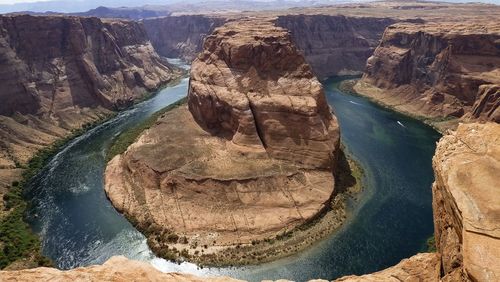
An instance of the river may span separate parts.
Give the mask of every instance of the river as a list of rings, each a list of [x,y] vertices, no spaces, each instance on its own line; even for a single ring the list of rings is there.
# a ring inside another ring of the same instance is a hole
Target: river
[[[31,205],[27,216],[33,230],[41,236],[43,253],[54,261],[57,267],[63,269],[102,263],[113,255],[123,255],[130,258],[150,262],[161,271],[178,271],[201,275],[225,275],[255,281],[283,278],[299,281],[315,278],[333,279],[343,275],[369,273],[395,264],[401,260],[423,250],[427,238],[433,234],[431,185],[433,178],[431,160],[439,134],[425,124],[381,107],[361,97],[343,93],[337,89],[340,79],[330,79],[323,82],[328,100],[339,120],[343,143],[365,171],[365,189],[360,202],[350,208],[348,220],[341,230],[302,252],[273,262],[255,266],[224,268],[200,268],[190,263],[175,264],[155,257],[146,244],[146,239],[120,214],[115,210],[107,199],[103,189],[103,174],[105,167],[105,155],[114,137],[187,94],[188,80],[183,78],[179,84],[164,89],[150,99],[120,113],[114,118],[78,137],[63,148],[32,181],[27,190],[26,196]]]

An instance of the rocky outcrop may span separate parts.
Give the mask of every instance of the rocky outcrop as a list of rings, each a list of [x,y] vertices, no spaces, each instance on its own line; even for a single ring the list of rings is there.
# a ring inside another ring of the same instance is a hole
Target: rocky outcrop
[[[379,282],[392,281],[414,281],[437,282],[440,278],[440,266],[439,255],[435,253],[421,253],[406,259],[404,259],[396,265],[375,273],[368,274],[360,276],[347,276],[334,280],[336,282],[374,282],[381,281]]]
[[[278,26],[288,29],[291,33],[294,42],[299,49],[303,51],[307,61],[313,69],[316,75],[322,78],[337,75],[345,75],[362,74],[365,67],[366,61],[373,53],[379,42],[386,27],[394,23],[394,19],[387,18],[361,17],[347,17],[340,15],[287,15],[285,16],[279,16],[276,22]]]
[[[339,145],[339,127],[327,104],[321,85],[313,75],[310,68],[292,43],[286,30],[275,26],[271,21],[261,19],[231,22],[218,29],[206,39],[203,52],[192,64],[188,104],[171,111],[160,118],[155,126],[148,130],[123,154],[112,159],[106,168],[105,189],[114,206],[134,221],[148,236],[150,246],[159,254],[168,258],[180,256],[207,263],[241,263],[246,260],[234,253],[242,245],[252,245],[260,241],[271,239],[311,220],[328,207],[334,190],[333,170]],[[254,261],[269,259],[270,254],[254,254]]]
[[[137,22],[119,21],[105,21],[95,18],[66,17],[58,16],[21,16],[0,16],[0,117],[2,126],[0,130],[3,167],[11,167],[18,163],[24,163],[39,149],[66,135],[73,129],[100,118],[114,110],[128,106],[149,91],[154,90],[174,77],[173,71],[156,53],[148,40],[143,26]]]
[[[500,34],[499,21],[488,22],[476,20],[465,23],[438,23],[418,24],[400,23],[389,27],[384,34],[382,41],[373,54],[368,60],[362,82],[356,86],[356,90],[401,111],[426,118],[438,119],[463,117],[466,119],[500,121],[499,99],[500,71],[500,48],[498,44]]]
[[[42,268],[14,271],[0,271],[0,281],[24,282],[37,281],[41,282],[50,281],[56,282],[77,281],[129,281],[131,280],[139,282],[161,282],[200,282],[204,281],[219,282],[235,282],[242,281],[226,277],[219,277],[215,278],[205,277],[201,278],[187,274],[175,273],[162,273],[149,264],[144,262],[134,261],[121,256],[119,257],[113,257],[102,265],[76,268],[68,271],[63,271],[53,268]]]
[[[182,58],[190,63],[202,49],[203,41],[206,36],[212,33],[215,28],[220,26],[225,22],[224,18],[200,15],[187,15],[183,16],[174,16],[146,19],[143,22],[151,42],[155,49],[161,56],[169,57]]]
[[[135,281],[175,281],[196,282],[200,281],[229,282],[243,281],[227,277],[199,277],[183,273],[162,273],[149,264],[137,261],[129,260],[124,257],[113,257],[102,265],[83,267],[65,271],[58,270],[53,268],[39,268],[27,270],[13,271],[0,271],[0,280],[5,281],[21,282],[36,281],[79,281],[83,280],[88,281],[124,281],[132,279]],[[361,276],[346,276],[333,281],[343,282],[406,281],[421,281],[430,282],[439,281],[440,270],[439,263],[439,256],[434,253],[428,253],[424,254],[418,254],[408,259],[404,259],[397,265],[375,273]],[[290,280],[278,280],[286,282]]]
[[[498,196],[500,192],[500,178],[497,173],[500,169],[500,125],[493,123],[475,124],[461,124],[456,131],[443,137],[438,144],[433,163],[436,178],[433,188],[433,203],[436,245],[441,256],[442,269],[445,281],[457,281],[461,277],[469,278],[475,281],[500,281],[500,270],[498,262],[500,255],[500,200]]]
[[[226,137],[235,145],[249,150],[264,151],[271,157],[296,162],[312,168],[333,168],[334,153],[338,144],[338,127],[336,119],[331,114],[320,83],[314,76],[310,67],[292,43],[286,30],[274,26],[267,21],[261,22],[241,20],[226,24],[224,29],[218,29],[205,40],[204,51],[192,65],[191,78],[188,99],[189,108],[195,120],[204,128],[215,134]]]

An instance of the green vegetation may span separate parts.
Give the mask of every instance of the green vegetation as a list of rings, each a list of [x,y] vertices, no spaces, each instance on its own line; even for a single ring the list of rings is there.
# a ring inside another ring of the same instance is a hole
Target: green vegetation
[[[33,233],[28,223],[25,222],[24,215],[27,208],[27,204],[23,198],[23,189],[30,181],[46,164],[50,159],[56,153],[69,141],[77,136],[81,135],[89,129],[109,118],[114,115],[107,115],[93,122],[85,124],[82,128],[73,131],[68,137],[58,140],[48,147],[41,150],[34,156],[30,160],[26,165],[19,165],[19,167],[25,169],[23,173],[21,181],[14,181],[9,190],[3,197],[5,204],[5,209],[9,211],[0,222],[0,269],[4,268],[15,261],[24,260],[30,267],[43,266],[51,266],[52,262],[41,254],[40,242],[38,236]]]
[[[115,156],[121,154],[133,143],[134,143],[144,130],[149,129],[153,125],[154,125],[158,118],[167,112],[180,106],[186,103],[187,98],[183,98],[157,112],[152,115],[147,119],[133,127],[125,131],[118,135],[107,152],[106,159],[107,161],[111,160]]]
[[[437,251],[435,239],[435,237],[434,235],[427,239],[426,244],[426,251],[429,252],[435,252]]]

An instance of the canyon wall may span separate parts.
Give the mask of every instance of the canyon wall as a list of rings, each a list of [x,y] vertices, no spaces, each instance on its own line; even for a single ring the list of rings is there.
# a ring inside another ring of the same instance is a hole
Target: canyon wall
[[[336,75],[345,75],[362,74],[367,60],[371,56],[378,45],[383,33],[387,26],[393,24],[396,20],[388,18],[362,17],[347,17],[340,15],[288,15],[284,16],[279,16],[276,21],[277,25],[289,30],[295,43],[299,49],[303,51],[307,61],[311,66],[318,77],[323,78]]]
[[[354,89],[359,92],[396,109],[416,116],[438,120],[454,118],[462,118],[466,120],[487,120],[500,122],[500,44],[500,22],[494,21],[474,21],[458,23],[435,23],[419,24],[401,23],[390,26],[385,32],[382,41],[373,54],[367,61],[365,73],[362,80]]]
[[[436,179],[433,188],[433,203],[436,245],[441,256],[442,271],[445,276],[444,281],[459,281],[464,277],[473,281],[500,281],[500,269],[499,265],[500,251],[500,178],[497,174],[500,170],[500,125],[492,122],[484,124],[461,124],[456,131],[444,136],[439,142],[433,161],[433,165]]]
[[[284,15],[275,17],[276,25],[289,30],[296,45],[304,54],[308,62],[317,76],[323,78],[335,75],[362,74],[367,58],[371,55],[378,44],[386,27],[393,23],[397,20],[381,17],[347,17],[339,15]],[[149,19],[144,19],[144,24],[153,45],[160,55],[168,57],[179,57],[191,62],[202,48],[204,38],[227,20],[221,16],[199,15],[186,15]],[[228,19],[235,17],[227,15]]]
[[[126,21],[106,21],[95,18],[20,15],[20,16],[0,16],[0,97],[1,145],[1,167],[11,167],[24,163],[39,149],[68,134],[70,130],[103,117],[114,110],[129,106],[136,100],[172,79],[175,75],[172,69],[156,53],[148,40],[143,26],[139,23]]]
[[[185,16],[173,16],[147,19],[143,20],[144,25],[151,42],[155,49],[161,56],[173,58],[182,58],[190,63],[202,49],[203,41],[206,36],[212,33],[213,30],[224,23],[225,19],[217,17],[200,15],[187,15]]]

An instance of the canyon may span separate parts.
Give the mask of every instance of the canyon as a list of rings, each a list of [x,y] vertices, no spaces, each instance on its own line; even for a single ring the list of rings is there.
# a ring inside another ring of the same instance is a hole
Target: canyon
[[[377,272],[360,276],[348,276],[339,278],[335,281],[487,281],[496,281],[499,275],[497,263],[500,247],[500,241],[497,234],[500,211],[500,204],[496,196],[500,182],[494,173],[500,168],[500,124],[489,122],[484,124],[477,123],[461,124],[456,131],[451,131],[440,140],[433,161],[433,166],[436,179],[433,186],[433,201],[435,232],[437,247],[437,253],[421,253],[403,260],[399,264]],[[163,279],[167,281],[197,281],[211,279],[215,281],[240,281],[229,277],[203,278],[177,273],[162,273],[149,264],[120,257],[113,257],[103,265],[86,267],[65,271],[48,268],[41,268],[13,271],[0,271],[0,277],[8,281],[30,281],[35,278],[41,281],[65,281],[69,279],[112,280],[133,276],[139,281],[155,281]]]
[[[17,15],[13,16],[0,16],[0,184],[0,216],[2,236],[18,236],[17,240],[31,236],[29,229],[22,221],[24,203],[17,199],[22,199],[23,174],[31,174],[41,166],[41,159],[48,157],[48,150],[53,149],[64,140],[112,116],[116,111],[127,107],[144,98],[151,92],[180,76],[180,71],[172,67],[155,52],[147,37],[143,25],[137,22],[64,16],[39,16]],[[2,242],[1,264],[5,265],[4,256],[8,250]],[[14,244],[8,252],[20,254],[12,249],[23,248],[24,244]],[[6,229],[23,229],[15,231]]]
[[[212,33],[215,28],[220,26],[224,23],[226,19],[222,17],[199,15],[186,15],[182,16],[175,16],[144,19],[143,21],[145,29],[150,40],[155,49],[161,56],[173,58],[181,58],[188,62],[193,61],[202,48],[204,38],[208,35]],[[168,34],[164,30],[169,30]]]
[[[146,93],[154,90],[178,76],[168,63],[158,56],[145,35],[144,27],[138,23],[126,21],[107,21],[94,18],[20,16],[0,16],[0,49],[1,75],[0,98],[3,102],[0,106],[1,132],[1,157],[0,165],[2,169],[15,168],[17,164],[26,164],[36,151],[69,134],[72,130],[109,115],[112,111],[129,106],[135,101],[144,97]]]
[[[386,27],[398,20],[382,17],[348,17],[341,15],[316,15],[283,15],[271,16],[276,18],[276,25],[287,29],[291,34],[293,41],[302,52],[316,75],[320,78],[325,78],[335,75],[343,75],[362,74],[366,60],[374,51]],[[217,27],[222,25],[225,21],[238,18],[232,15],[183,15],[148,19],[143,21],[148,34],[154,47],[160,55],[168,57],[179,57],[191,62],[201,50],[204,38],[211,33]],[[163,30],[172,30],[168,34]]]
[[[244,263],[251,260],[260,261],[269,259],[272,255],[266,252],[258,253],[247,259],[238,249],[244,246],[261,245],[310,221],[329,207],[335,184],[334,173],[339,152],[339,130],[337,121],[326,101],[322,87],[303,57],[292,43],[288,33],[268,19],[229,21],[206,38],[203,51],[192,64],[187,104],[166,113],[121,155],[114,157],[107,166],[105,176],[105,190],[112,203],[148,235],[148,244],[160,255],[167,258],[182,257],[211,264]]]
[[[497,262],[500,252],[498,187],[500,119],[499,7],[479,4],[455,5],[392,2],[298,10],[262,12],[267,18],[254,19],[255,13],[186,15],[145,19],[140,22],[65,16],[0,16],[0,97],[3,102],[0,106],[0,195],[21,175],[28,160],[38,151],[86,124],[101,120],[126,107],[180,75],[163,57],[180,57],[193,63],[187,104],[167,112],[124,153],[112,159],[106,171],[106,192],[115,207],[145,233],[153,250],[161,256],[172,259],[187,257],[194,261],[218,264],[256,262],[240,257],[253,245],[268,241],[316,218],[326,210],[335,194],[335,170],[340,152],[338,123],[330,111],[317,77],[364,74],[353,90],[379,103],[422,120],[447,133],[439,143],[433,163],[436,180],[432,189],[437,252],[418,254],[382,271],[366,275],[342,277],[338,281],[385,281],[390,279],[436,281],[494,281],[500,279]],[[185,274],[161,273],[148,264],[115,257],[103,265],[66,271],[44,268],[0,273],[0,278],[14,281],[86,279],[102,280],[124,279],[133,275],[145,280],[199,281],[204,279]],[[272,258],[257,254],[253,260],[266,261]],[[213,281],[234,281],[226,276]]]
[[[360,83],[355,86],[355,91],[368,96],[399,111],[421,118],[441,129],[456,126],[457,120],[479,120],[500,122],[500,49],[498,45],[500,38],[499,21],[472,21],[460,23],[433,23],[419,24],[401,23],[390,26],[385,32],[380,44],[367,62],[365,73]]]

